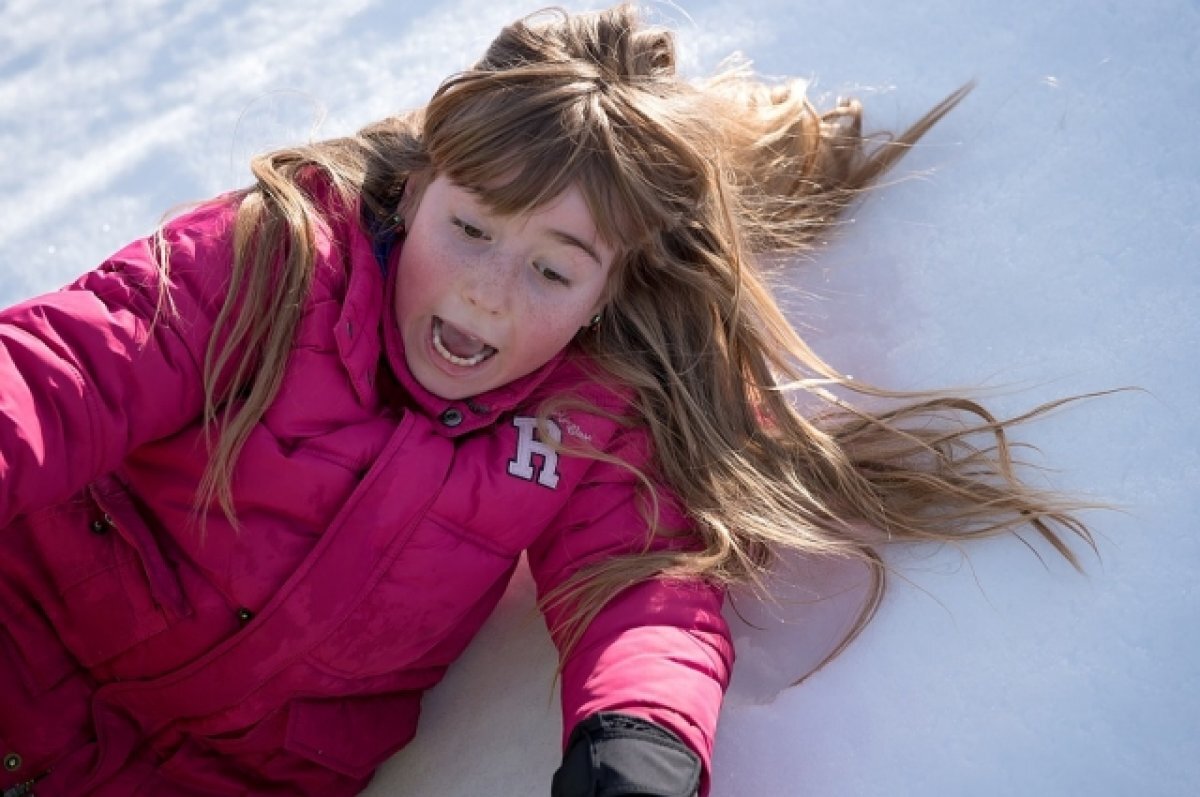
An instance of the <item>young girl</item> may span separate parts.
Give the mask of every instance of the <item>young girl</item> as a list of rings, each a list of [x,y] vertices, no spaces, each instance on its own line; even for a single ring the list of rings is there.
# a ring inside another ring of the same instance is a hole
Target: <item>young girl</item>
[[[810,351],[786,321],[768,289],[773,260],[804,247],[964,95],[958,91],[897,139],[869,146],[853,100],[819,114],[796,85],[764,86],[736,68],[698,86],[676,77],[672,39],[624,6],[596,14],[540,16],[505,28],[473,70],[448,78],[422,112],[387,119],[347,138],[276,152],[254,161],[255,185],[207,203],[127,247],[65,289],[0,313],[0,787],[5,795],[132,795],[354,794],[415,731],[422,692],[438,682],[495,605],[525,551],[560,658],[565,754],[551,785],[553,795],[704,795],[717,716],[733,657],[720,606],[726,586],[760,579],[780,551],[857,557],[872,566],[877,585],[853,633],[867,623],[884,587],[880,547],[890,541],[957,539],[1032,526],[1071,560],[1062,532],[1088,535],[1063,501],[1025,487],[1014,473],[1001,422],[970,401],[940,394],[894,395],[845,378]],[[853,395],[872,397],[870,410],[850,405]]]

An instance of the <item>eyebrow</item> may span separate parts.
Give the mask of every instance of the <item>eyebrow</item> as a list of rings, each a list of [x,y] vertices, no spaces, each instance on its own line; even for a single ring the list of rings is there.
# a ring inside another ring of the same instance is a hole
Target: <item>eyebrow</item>
[[[548,231],[551,237],[566,245],[576,248],[582,251],[595,261],[597,265],[603,265],[600,257],[593,247],[571,234],[561,230],[552,229]]]

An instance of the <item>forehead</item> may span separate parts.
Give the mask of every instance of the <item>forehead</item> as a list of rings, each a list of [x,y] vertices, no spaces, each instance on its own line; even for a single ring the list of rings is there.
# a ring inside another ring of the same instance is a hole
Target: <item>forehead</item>
[[[440,204],[463,205],[491,215],[520,219],[527,225],[539,230],[563,232],[599,248],[612,249],[600,234],[596,221],[586,197],[580,187],[574,184],[567,185],[561,192],[514,212],[508,212],[494,201],[494,193],[504,188],[477,188],[460,185],[447,176],[438,174],[424,189],[424,197]]]
[[[601,238],[613,245],[625,239],[630,228],[640,214],[632,212],[623,199],[628,193],[619,190],[610,164],[605,163],[602,154],[593,153],[585,157],[569,152],[547,152],[543,158],[529,153],[494,153],[495,157],[483,158],[476,151],[468,161],[450,159],[433,165],[434,174],[448,178],[451,182],[468,190],[492,211],[503,216],[525,215],[550,207],[566,197],[578,197],[582,201],[592,225]]]

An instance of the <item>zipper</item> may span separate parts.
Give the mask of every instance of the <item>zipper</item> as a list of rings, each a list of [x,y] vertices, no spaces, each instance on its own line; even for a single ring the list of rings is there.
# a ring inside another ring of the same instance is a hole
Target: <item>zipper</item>
[[[0,793],[0,797],[37,797],[32,790],[35,783],[47,775],[49,771],[26,781],[14,785],[5,789]]]

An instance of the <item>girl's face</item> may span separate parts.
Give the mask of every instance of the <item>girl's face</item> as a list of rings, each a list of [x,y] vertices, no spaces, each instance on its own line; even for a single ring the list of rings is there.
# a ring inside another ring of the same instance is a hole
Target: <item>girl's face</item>
[[[414,213],[410,214],[398,264],[396,306],[408,367],[421,385],[435,395],[452,400],[475,396],[531,373],[563,349],[600,309],[614,253],[599,237],[582,194],[575,186],[535,212],[516,216],[496,216],[474,194],[439,175],[426,187]]]

